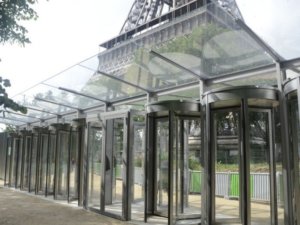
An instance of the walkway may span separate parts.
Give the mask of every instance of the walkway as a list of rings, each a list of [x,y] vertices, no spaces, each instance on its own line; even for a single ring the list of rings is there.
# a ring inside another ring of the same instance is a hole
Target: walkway
[[[123,224],[132,225],[132,223],[119,221],[111,218],[87,211],[81,208],[56,203],[52,200],[48,200],[44,198],[4,187],[0,186],[0,224],[3,225],[74,225],[119,225]]]

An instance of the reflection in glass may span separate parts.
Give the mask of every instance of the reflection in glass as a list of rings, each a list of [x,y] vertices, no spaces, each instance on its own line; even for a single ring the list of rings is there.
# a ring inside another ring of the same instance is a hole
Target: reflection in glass
[[[220,220],[233,219],[238,222],[241,221],[240,208],[240,174],[240,166],[239,143],[238,145],[239,137],[239,113],[235,111],[218,111],[213,114],[214,127],[215,159],[215,199],[215,216],[217,221]]]
[[[201,210],[201,183],[202,167],[200,163],[201,151],[201,145],[200,138],[201,128],[199,120],[187,119],[184,120],[178,119],[178,130],[177,134],[179,134],[177,141],[178,141],[177,148],[177,157],[176,161],[177,165],[175,169],[177,168],[177,185],[175,185],[177,191],[176,200],[177,198],[176,207],[176,212],[177,216],[182,217],[186,215],[190,216],[192,215],[196,215],[200,216]]]
[[[11,164],[10,169],[11,167],[10,176],[10,180],[9,184],[11,187],[15,187],[16,183],[17,174],[16,174],[18,166],[18,159],[19,143],[19,139],[15,138],[13,138],[13,145],[11,155]]]
[[[291,141],[291,148],[293,152],[294,174],[294,175],[293,179],[295,183],[295,188],[293,196],[293,200],[295,209],[295,214],[297,218],[298,221],[300,221],[300,207],[297,205],[300,204],[300,132],[299,113],[298,96],[293,96],[289,102],[290,123],[292,136]]]
[[[101,128],[94,127],[90,127],[88,141],[89,145],[88,150],[88,158],[89,162],[88,177],[89,184],[88,185],[88,207],[89,207],[100,210],[101,185],[102,165],[101,167],[102,159],[102,132]]]
[[[78,199],[78,178],[79,174],[78,167],[79,162],[78,158],[79,150],[79,132],[75,131],[72,131],[71,138],[71,142],[69,164],[70,165],[69,172],[70,181],[69,182],[69,200],[73,200]]]
[[[271,224],[271,199],[270,172],[270,141],[269,137],[270,133],[269,117],[269,113],[264,111],[249,111],[249,126],[250,140],[250,176],[251,210],[251,224],[264,225]]]
[[[68,157],[69,137],[69,133],[67,132],[60,131],[58,137],[58,150],[57,152],[58,156],[57,175],[56,198],[61,199],[67,199],[68,195],[68,187],[67,183],[68,179],[68,161],[69,157]]]
[[[12,147],[12,139],[13,138],[9,137],[7,143],[7,149],[6,160],[5,177],[5,185],[8,185],[10,181],[10,171],[11,163]]]
[[[23,140],[21,137],[18,141],[18,159],[17,174],[16,187],[20,188],[21,184],[22,167],[22,163],[23,151],[22,152],[23,148]]]
[[[169,170],[169,132],[169,124],[168,120],[164,119],[157,119],[155,122],[155,128],[156,134],[155,132],[156,148],[156,168],[155,166],[157,172],[156,177],[155,198],[156,200],[155,211],[159,214],[166,216],[168,215],[168,206],[169,202],[168,197],[169,185],[168,180],[169,180],[168,176]]]
[[[42,134],[41,137],[40,151],[39,160],[39,169],[38,188],[38,192],[45,193],[46,183],[46,179],[47,173],[46,175],[47,169],[47,163],[48,145],[48,135]]]
[[[50,134],[49,152],[48,166],[47,179],[48,179],[47,184],[47,195],[51,195],[54,194],[54,188],[55,170],[56,150],[56,135],[54,134]]]
[[[28,137],[25,137],[24,151],[23,162],[23,166],[22,183],[22,189],[28,189],[29,187],[29,179],[30,165],[31,147],[31,142],[32,138],[30,136],[26,136]]]
[[[133,118],[133,133],[133,147],[133,165],[134,163],[133,170],[133,179],[132,186],[133,184],[132,191],[133,198],[132,211],[135,212],[132,216],[137,216],[137,212],[142,212],[143,212],[144,206],[144,191],[145,173],[144,175],[145,167],[145,160],[144,162],[145,154],[145,128],[144,117],[138,116],[137,116]]]
[[[30,176],[30,192],[35,191],[36,181],[36,172],[37,158],[38,140],[38,136],[35,135],[33,138],[32,150],[31,155],[31,159]]]
[[[123,118],[121,119],[113,119],[113,131],[112,140],[108,137],[107,141],[112,141],[112,153],[106,152],[106,156],[109,158],[106,158],[106,172],[110,174],[112,179],[110,180],[111,188],[110,190],[105,190],[106,194],[105,199],[105,210],[118,215],[123,216],[123,185],[125,174],[125,168],[123,164],[124,142],[123,143],[124,127],[124,122]]]

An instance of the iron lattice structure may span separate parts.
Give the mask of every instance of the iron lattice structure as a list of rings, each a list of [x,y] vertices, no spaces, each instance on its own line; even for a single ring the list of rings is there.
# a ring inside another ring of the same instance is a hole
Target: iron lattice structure
[[[180,7],[196,0],[135,0],[125,21],[119,34],[127,33],[126,32],[135,28],[152,20],[152,19],[160,17],[164,13]],[[242,19],[242,16],[235,1],[236,0],[214,0],[229,12],[236,18]],[[212,0],[207,0],[208,3]]]

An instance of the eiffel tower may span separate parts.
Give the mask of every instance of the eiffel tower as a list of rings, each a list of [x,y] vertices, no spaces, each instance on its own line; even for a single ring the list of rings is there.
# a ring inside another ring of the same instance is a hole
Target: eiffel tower
[[[150,21],[151,20],[159,17],[164,13],[173,10],[196,0],[134,0],[133,4],[126,20],[120,32],[120,34],[124,33]],[[236,0],[207,0],[207,3],[214,1],[225,9],[235,17],[242,19],[242,16],[235,1]]]

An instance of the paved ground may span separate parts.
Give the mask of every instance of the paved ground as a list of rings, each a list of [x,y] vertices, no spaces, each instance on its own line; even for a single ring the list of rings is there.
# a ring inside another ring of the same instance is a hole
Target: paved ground
[[[77,207],[68,206],[53,202],[53,201],[44,199],[44,198],[32,195],[6,188],[0,187],[0,225],[70,225],[117,225],[124,224],[131,225],[131,223],[124,222],[120,221],[94,213],[85,210]]]

